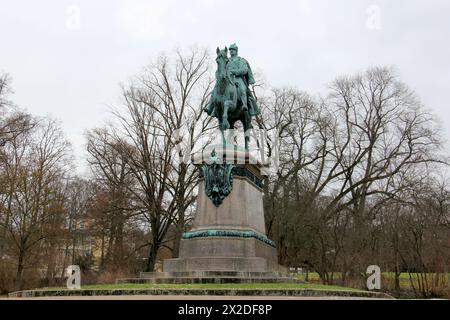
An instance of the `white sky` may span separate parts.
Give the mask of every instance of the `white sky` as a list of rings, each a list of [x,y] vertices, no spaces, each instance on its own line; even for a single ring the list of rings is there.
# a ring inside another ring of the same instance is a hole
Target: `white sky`
[[[439,116],[448,140],[450,133],[450,0],[425,0],[367,1],[363,0],[231,1],[196,0],[192,1],[128,0],[39,0],[0,0],[0,71],[8,72],[13,78],[14,102],[36,115],[50,115],[60,120],[67,135],[72,142],[80,165],[84,156],[84,130],[100,125],[108,116],[108,105],[115,103],[120,93],[119,82],[125,82],[160,52],[197,45],[213,49],[236,42],[240,48],[239,54],[248,59],[254,69],[263,71],[268,84],[275,86],[295,86],[313,94],[325,91],[327,84],[337,76],[357,72],[374,65],[394,65],[405,82],[418,93],[424,104]]]

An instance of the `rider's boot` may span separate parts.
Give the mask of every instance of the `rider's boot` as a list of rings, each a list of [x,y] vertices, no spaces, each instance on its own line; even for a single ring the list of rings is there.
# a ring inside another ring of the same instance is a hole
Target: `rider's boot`
[[[246,112],[248,111],[248,108],[247,103],[243,103],[242,106],[243,111]]]
[[[211,104],[207,105],[207,106],[203,108],[203,111],[207,113],[209,115],[213,114],[212,113],[213,108],[212,104]]]

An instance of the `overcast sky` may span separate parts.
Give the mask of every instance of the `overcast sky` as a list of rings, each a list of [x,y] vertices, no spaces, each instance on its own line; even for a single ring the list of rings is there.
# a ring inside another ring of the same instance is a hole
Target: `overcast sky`
[[[312,94],[324,92],[328,83],[338,75],[355,73],[374,65],[392,65],[396,67],[403,81],[415,90],[426,106],[439,116],[448,140],[450,133],[450,0],[425,0],[367,1],[363,0],[229,1],[198,0],[194,1],[124,0],[49,1],[0,0],[0,71],[7,72],[13,77],[13,101],[35,115],[50,115],[62,121],[63,128],[73,145],[80,164],[84,156],[83,130],[101,125],[108,116],[108,105],[116,103],[120,92],[119,82],[125,82],[161,52],[196,45],[213,49],[237,42],[240,56],[247,58],[254,69],[263,71],[266,81],[272,86],[295,86]]]

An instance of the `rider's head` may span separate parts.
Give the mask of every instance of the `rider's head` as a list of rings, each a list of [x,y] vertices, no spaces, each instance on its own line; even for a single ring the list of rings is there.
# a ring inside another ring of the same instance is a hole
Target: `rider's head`
[[[232,57],[237,55],[238,51],[238,48],[236,44],[234,43],[229,46],[229,50],[230,54]]]

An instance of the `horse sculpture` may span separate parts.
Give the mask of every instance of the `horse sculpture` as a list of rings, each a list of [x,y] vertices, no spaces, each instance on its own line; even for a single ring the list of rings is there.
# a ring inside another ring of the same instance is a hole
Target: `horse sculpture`
[[[204,110],[210,115],[217,118],[219,122],[219,126],[222,136],[223,142],[225,145],[225,136],[224,132],[229,129],[234,129],[234,126],[237,121],[241,121],[243,125],[245,136],[245,148],[247,151],[250,139],[248,130],[252,128],[251,123],[251,117],[248,110],[243,110],[242,106],[242,102],[238,99],[237,88],[233,81],[227,66],[229,60],[227,46],[225,49],[221,50],[217,47],[217,56],[216,61],[218,67],[216,73],[216,83],[212,93],[208,107]]]

